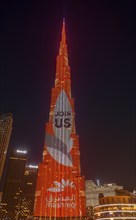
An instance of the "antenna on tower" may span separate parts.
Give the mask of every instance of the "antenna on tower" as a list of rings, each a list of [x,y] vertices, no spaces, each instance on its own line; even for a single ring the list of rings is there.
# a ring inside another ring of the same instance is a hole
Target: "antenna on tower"
[[[65,23],[65,18],[63,16],[63,23]]]

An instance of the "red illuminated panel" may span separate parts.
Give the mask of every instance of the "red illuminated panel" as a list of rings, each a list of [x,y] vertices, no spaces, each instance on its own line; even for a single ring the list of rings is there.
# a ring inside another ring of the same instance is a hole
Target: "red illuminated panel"
[[[44,148],[43,155],[43,162],[40,164],[39,169],[36,193],[35,200],[35,211],[34,213],[35,219],[50,219],[56,217],[60,218],[65,217],[75,217],[80,218],[85,216],[85,204],[84,179],[81,175],[80,166],[80,157],[78,137],[75,131],[75,122],[74,101],[71,97],[71,87],[70,72],[70,68],[68,64],[68,59],[66,39],[65,32],[65,22],[63,22],[62,35],[62,39],[60,43],[59,55],[57,57],[56,77],[55,82],[55,86],[52,90],[51,103],[49,117],[49,121],[46,125],[46,131]]]

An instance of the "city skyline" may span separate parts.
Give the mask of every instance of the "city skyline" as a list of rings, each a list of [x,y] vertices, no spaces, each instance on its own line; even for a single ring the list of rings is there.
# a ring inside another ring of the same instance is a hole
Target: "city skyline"
[[[135,38],[136,32],[134,29],[135,19],[132,5],[125,1],[123,5],[111,2],[111,4],[98,1],[91,3],[92,8],[86,3],[76,1],[63,4],[59,1],[47,5],[41,1],[39,4],[34,1],[19,3],[15,1],[10,4],[3,3],[0,10],[4,9],[5,14],[3,13],[0,21],[2,25],[1,32],[1,63],[2,83],[0,95],[1,101],[1,105],[0,112],[4,114],[10,111],[13,115],[13,127],[9,150],[19,147],[28,149],[30,157],[30,161],[40,163],[44,141],[45,122],[48,121],[48,117],[50,98],[50,91],[54,81],[55,76],[56,56],[59,45],[60,34],[62,19],[65,14],[66,24],[66,32],[68,36],[68,50],[71,69],[72,85],[72,95],[75,100],[76,124],[76,128],[80,138],[81,163],[82,173],[86,179],[99,179],[103,182],[115,182],[126,187],[136,187],[135,176],[136,169],[135,134],[135,74],[136,66],[134,62],[135,52]],[[6,11],[9,10],[8,15]]]

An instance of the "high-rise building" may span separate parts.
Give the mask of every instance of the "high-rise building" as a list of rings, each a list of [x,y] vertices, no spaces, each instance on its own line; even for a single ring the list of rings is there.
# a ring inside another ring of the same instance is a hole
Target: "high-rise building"
[[[12,121],[13,123],[12,114],[10,113],[6,114],[0,114],[0,181],[2,176],[2,175],[5,162],[5,160],[6,156],[9,143],[12,129]]]
[[[33,219],[34,204],[35,194],[36,185],[38,169],[38,166],[32,165],[27,165],[25,169],[23,184],[22,189],[21,203],[20,210],[19,219],[23,220],[26,219]]]
[[[27,156],[27,152],[23,150],[15,150],[17,151],[13,151],[10,157],[7,174],[4,186],[2,198],[1,207],[0,217],[6,219],[14,220],[18,218],[21,202],[21,198],[23,181],[26,163]]]
[[[51,103],[49,117],[49,121],[46,125],[46,132],[42,163],[39,166],[35,203],[34,219],[44,220],[53,219],[84,219],[86,214],[85,197],[85,183],[84,178],[81,174],[80,163],[80,156],[78,136],[77,137],[75,126],[75,120],[74,101],[71,97],[71,89],[70,68],[68,62],[68,57],[66,40],[65,29],[65,23],[63,20],[62,35],[59,51],[59,55],[57,57],[56,75],[55,84],[54,88],[52,90]]]

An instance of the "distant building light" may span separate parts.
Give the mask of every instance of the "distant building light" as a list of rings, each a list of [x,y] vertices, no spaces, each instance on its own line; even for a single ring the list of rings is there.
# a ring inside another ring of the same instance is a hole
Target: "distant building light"
[[[25,154],[28,152],[25,150],[18,150],[15,152]]]
[[[106,185],[110,186],[113,186],[115,184],[111,183]]]
[[[29,169],[30,168],[38,169],[38,166],[36,165],[29,165]]]

